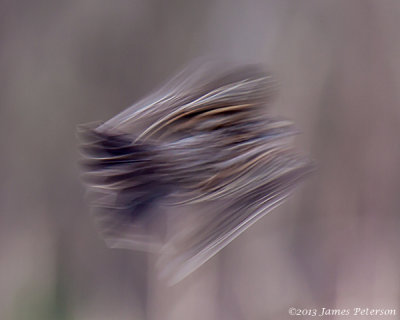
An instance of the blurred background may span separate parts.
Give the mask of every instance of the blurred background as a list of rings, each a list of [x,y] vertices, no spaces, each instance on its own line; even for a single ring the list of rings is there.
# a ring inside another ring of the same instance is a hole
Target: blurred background
[[[2,0],[0,4],[0,314],[1,320],[50,319],[104,320],[147,319],[289,319],[288,307],[309,308],[399,308],[400,292],[400,214],[400,168],[400,2],[395,0],[302,0],[238,1],[86,0],[54,1]],[[297,140],[299,148],[310,154],[318,165],[318,170],[286,203],[266,216],[184,281],[170,288],[157,280],[152,265],[153,258],[142,253],[107,248],[98,235],[83,196],[84,190],[79,177],[76,125],[90,121],[106,120],[153,90],[195,57],[214,56],[243,63],[262,62],[281,82],[280,93],[269,112],[294,120],[302,133]]]

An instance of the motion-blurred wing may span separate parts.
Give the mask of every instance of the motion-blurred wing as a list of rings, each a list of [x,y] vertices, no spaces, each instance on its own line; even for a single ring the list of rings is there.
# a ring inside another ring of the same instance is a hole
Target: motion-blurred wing
[[[224,67],[219,70],[213,64],[191,66],[176,77],[157,93],[122,112],[103,124],[95,127],[87,126],[82,129],[85,177],[95,206],[99,208],[104,235],[111,246],[160,250],[161,273],[172,282],[178,281],[206,261],[257,220],[284,200],[296,184],[310,169],[309,162],[293,151],[289,137],[296,132],[288,121],[265,117],[265,106],[275,91],[276,85],[270,76],[255,66],[242,67],[231,70]],[[175,209],[185,212],[179,215],[166,213]]]

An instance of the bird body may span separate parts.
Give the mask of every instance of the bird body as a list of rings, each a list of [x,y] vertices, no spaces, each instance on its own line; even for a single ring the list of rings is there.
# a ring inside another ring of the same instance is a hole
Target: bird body
[[[81,127],[82,147],[85,157],[83,162],[84,174],[92,200],[92,205],[98,209],[101,228],[106,239],[111,246],[159,251],[160,255],[161,274],[173,282],[177,282],[205,262],[253,223],[284,200],[295,186],[311,169],[310,161],[294,152],[290,137],[297,133],[289,121],[266,116],[265,109],[277,89],[272,77],[255,65],[217,71],[215,66],[194,65],[177,76],[156,94],[129,108],[108,121],[96,126],[90,125]],[[166,212],[175,209],[184,210],[186,214],[166,216]],[[161,230],[152,228],[156,223],[165,225]]]

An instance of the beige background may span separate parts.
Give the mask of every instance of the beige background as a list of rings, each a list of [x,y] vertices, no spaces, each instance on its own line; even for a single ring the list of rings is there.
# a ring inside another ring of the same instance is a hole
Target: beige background
[[[363,307],[396,308],[399,315],[400,173],[400,2],[395,0],[164,1],[92,0],[53,1],[3,0],[0,4],[0,319],[75,319],[80,320],[167,319],[289,319],[288,308],[344,308]],[[207,55],[243,62],[262,62],[275,74],[281,83],[281,92],[270,112],[295,120],[302,133],[297,140],[300,149],[308,151],[318,164],[318,171],[290,200],[256,224],[185,281],[172,288],[167,288],[155,278],[151,265],[152,257],[129,251],[107,249],[97,234],[83,198],[83,188],[79,180],[75,128],[77,124],[95,120],[106,120],[152,90],[193,58]]]

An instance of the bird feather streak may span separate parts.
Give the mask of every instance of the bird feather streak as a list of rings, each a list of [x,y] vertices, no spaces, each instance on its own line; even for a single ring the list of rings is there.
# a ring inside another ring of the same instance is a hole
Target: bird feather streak
[[[97,213],[103,235],[110,246],[157,251],[159,255],[160,274],[173,283],[178,282],[209,259],[247,228],[283,201],[298,183],[311,170],[310,161],[295,152],[290,139],[296,132],[291,122],[267,116],[265,110],[276,91],[276,84],[270,75],[264,72],[257,66],[248,66],[231,69],[208,64],[190,67],[170,81],[166,86],[148,98],[136,104],[104,123],[81,126],[79,130],[82,142],[84,177],[88,187],[90,200]]]

